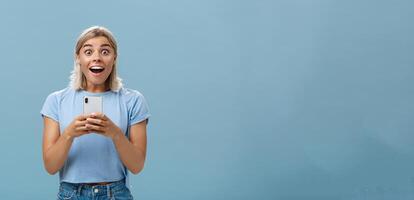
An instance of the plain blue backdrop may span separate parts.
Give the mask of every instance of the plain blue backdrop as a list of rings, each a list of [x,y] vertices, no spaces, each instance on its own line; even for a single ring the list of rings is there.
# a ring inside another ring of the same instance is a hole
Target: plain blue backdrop
[[[49,176],[43,168],[41,146],[43,125],[39,112],[47,94],[67,86],[73,63],[73,50],[77,37],[83,29],[93,25],[106,25],[115,35],[119,44],[119,70],[126,86],[141,91],[148,100],[152,115],[148,129],[148,155],[145,169],[138,175],[131,177],[132,191],[136,199],[157,200],[227,200],[231,199],[290,200],[405,200],[414,198],[414,55],[413,1],[335,0],[239,0],[65,1],[16,1],[0,2],[0,16],[1,98],[0,183],[1,199],[55,199],[58,187],[58,176]]]

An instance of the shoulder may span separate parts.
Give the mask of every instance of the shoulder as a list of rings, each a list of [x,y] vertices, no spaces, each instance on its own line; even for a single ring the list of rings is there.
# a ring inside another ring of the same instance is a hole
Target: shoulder
[[[53,99],[60,100],[64,98],[69,94],[75,92],[77,92],[73,89],[68,87],[69,88],[60,89],[62,90],[55,91],[49,94],[47,98],[49,99]]]
[[[63,99],[70,93],[71,89],[66,88],[61,90],[55,91],[53,92],[48,95],[44,103],[41,111],[42,115],[47,116],[55,120],[55,121],[59,121],[58,111],[60,108],[62,104]]]
[[[123,99],[127,109],[130,124],[134,124],[139,122],[145,119],[149,118],[150,114],[149,113],[149,109],[145,99],[141,92],[132,89],[126,88],[121,88],[120,91],[119,91],[121,95],[120,95]]]
[[[119,91],[120,95],[128,102],[130,101],[134,101],[139,100],[144,98],[142,94],[138,91],[133,89],[127,88],[121,88]]]

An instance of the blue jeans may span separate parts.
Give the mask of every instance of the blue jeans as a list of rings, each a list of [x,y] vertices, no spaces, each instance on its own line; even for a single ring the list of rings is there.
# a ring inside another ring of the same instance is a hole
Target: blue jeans
[[[126,187],[125,180],[115,182],[105,185],[96,185],[92,186],[87,184],[78,184],[63,182],[60,183],[59,191],[57,200],[133,200],[130,190]]]

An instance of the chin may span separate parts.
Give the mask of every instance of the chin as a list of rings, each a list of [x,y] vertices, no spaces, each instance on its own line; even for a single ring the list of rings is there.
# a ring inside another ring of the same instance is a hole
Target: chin
[[[105,84],[105,80],[99,80],[89,79],[88,82],[89,82],[93,85],[101,85]]]

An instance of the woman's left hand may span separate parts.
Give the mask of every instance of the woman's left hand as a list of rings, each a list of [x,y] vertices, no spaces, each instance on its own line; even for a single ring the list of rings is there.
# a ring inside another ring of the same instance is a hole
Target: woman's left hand
[[[99,133],[112,139],[113,140],[117,138],[118,136],[122,134],[122,130],[117,126],[106,116],[102,113],[93,113],[89,115],[88,116],[86,120],[87,121],[86,128],[90,130],[91,131]]]

